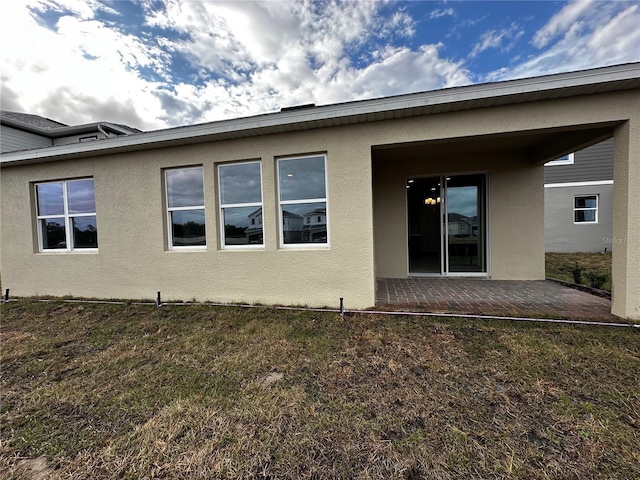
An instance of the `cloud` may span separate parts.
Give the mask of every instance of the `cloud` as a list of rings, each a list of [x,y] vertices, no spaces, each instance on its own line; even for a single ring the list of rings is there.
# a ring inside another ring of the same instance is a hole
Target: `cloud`
[[[549,22],[541,29],[537,31],[533,39],[533,43],[536,47],[541,48],[547,46],[553,38],[565,32],[583,16],[596,8],[595,0],[575,0],[563,8],[549,20]]]
[[[290,2],[286,10],[276,2],[254,3],[187,3],[171,0],[163,9],[147,10],[147,24],[164,30],[172,50],[188,58],[194,69],[204,72],[200,83],[192,84],[182,82],[159,94],[164,110],[172,113],[161,118],[169,124],[180,124],[197,114],[199,121],[250,115],[279,109],[285,106],[307,103],[325,104],[469,83],[468,74],[461,64],[440,58],[437,45],[424,45],[415,50],[387,45],[395,38],[406,38],[415,35],[415,22],[404,10],[398,10],[386,17],[380,15],[378,2]],[[174,31],[182,34],[179,38],[171,39]]]
[[[534,40],[541,37],[540,32],[553,31],[556,40],[538,53],[530,56],[520,63],[491,72],[483,80],[494,81],[516,78],[525,78],[547,74],[586,69],[610,65],[640,61],[640,7],[636,4],[631,5],[627,2],[593,2],[589,10],[580,9],[580,20],[570,24],[564,21],[567,30],[561,31],[554,26],[560,24],[560,20],[554,20],[562,11],[551,19],[549,23],[534,35]],[[577,10],[561,18],[576,18]],[[548,25],[553,25],[555,29],[550,29]]]
[[[104,120],[150,129],[253,115],[278,110],[282,107],[306,103],[326,104],[469,84],[472,75],[465,61],[454,61],[441,54],[452,46],[421,39],[411,8],[388,2],[324,1],[301,0],[282,2],[240,2],[180,0],[140,0],[133,2],[86,0],[24,0],[4,3],[0,20],[0,42],[8,47],[0,50],[3,107],[42,115],[70,124]],[[531,55],[523,49],[521,59],[512,58],[509,66],[485,75],[488,81],[639,60],[638,5],[625,2],[580,2],[565,6],[528,40],[540,48]],[[487,30],[472,48],[467,63],[487,50],[510,51],[523,34],[516,21],[507,28]],[[454,8],[422,9],[427,17],[461,16]],[[470,25],[473,20],[460,18],[456,25]]]
[[[455,16],[455,11],[450,7],[446,9],[437,9],[430,12],[429,18],[431,19],[435,19],[440,18],[446,16]]]
[[[525,33],[516,23],[512,23],[509,28],[498,30],[490,30],[482,34],[480,42],[476,43],[469,56],[472,58],[484,51],[490,48],[500,48],[505,51],[510,50],[514,46],[516,41]]]
[[[18,94],[7,85],[8,77],[3,75],[0,79],[0,109],[10,111],[15,111],[22,112],[23,109],[19,101]]]
[[[77,2],[66,2],[64,7],[79,12],[76,16],[63,11],[55,25],[55,31],[42,27],[34,13],[45,7],[40,3],[9,2],[3,6],[3,14],[0,23],[0,40],[5,45],[13,45],[0,51],[0,59],[6,73],[3,87],[13,92],[13,104],[16,109],[49,117],[68,124],[77,124],[93,121],[106,120],[146,129],[164,126],[157,118],[160,113],[160,104],[151,92],[157,87],[156,83],[142,78],[138,70],[145,67],[161,73],[166,60],[165,54],[158,48],[145,45],[139,38],[126,34],[95,19],[94,2],[88,2],[84,10]]]
[[[181,0],[141,0],[137,3],[101,2],[94,0],[27,0],[23,2],[7,2],[0,20],[0,42],[14,46],[0,51],[0,60],[7,73],[3,81],[4,103],[14,109],[47,116],[69,124],[106,120],[148,129],[264,113],[290,105],[313,102],[320,104],[372,97],[470,82],[463,65],[440,58],[437,45],[419,45],[414,48],[389,46],[416,35],[416,22],[403,8],[388,12],[385,2],[291,1],[285,9],[280,2],[205,2]]]

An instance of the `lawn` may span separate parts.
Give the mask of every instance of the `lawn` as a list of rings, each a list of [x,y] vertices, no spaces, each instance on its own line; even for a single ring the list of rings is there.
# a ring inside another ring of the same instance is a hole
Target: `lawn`
[[[2,305],[1,340],[0,478],[135,479],[139,478],[292,479],[421,479],[516,478],[539,479],[640,479],[640,330],[624,328],[357,315],[340,318],[338,314],[199,306],[164,306],[81,304],[21,300]]]
[[[593,253],[546,253],[545,256],[547,277],[590,286],[609,291],[611,291],[611,266],[612,258],[611,254]],[[602,285],[598,285],[598,281],[602,281]]]

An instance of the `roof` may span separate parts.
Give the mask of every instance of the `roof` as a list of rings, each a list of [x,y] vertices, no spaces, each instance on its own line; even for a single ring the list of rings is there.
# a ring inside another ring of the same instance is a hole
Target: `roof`
[[[322,106],[311,106],[301,109],[286,109],[280,112],[140,133],[93,142],[54,146],[19,152],[8,152],[0,156],[1,167],[15,164],[34,163],[133,151],[170,146],[207,142],[370,122],[521,103],[640,88],[640,63],[625,64],[580,71],[492,83],[481,84]]]
[[[63,127],[68,125],[38,115],[2,110],[0,110],[0,119],[4,120],[5,119],[14,120],[25,124],[48,129]]]
[[[60,138],[69,136],[102,131],[111,133],[117,135],[127,135],[137,133],[141,133],[141,130],[123,125],[103,121],[71,126],[43,117],[36,115],[2,110],[0,113],[0,124],[48,138]],[[43,147],[36,149],[39,150],[52,147]]]

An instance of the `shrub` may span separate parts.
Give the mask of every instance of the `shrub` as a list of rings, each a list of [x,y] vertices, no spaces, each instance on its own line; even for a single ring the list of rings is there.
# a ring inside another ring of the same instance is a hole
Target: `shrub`
[[[582,282],[582,275],[585,269],[585,268],[581,266],[576,262],[574,267],[572,268],[572,272],[574,283],[579,284],[583,283]]]
[[[591,271],[586,274],[590,286],[597,289],[601,289],[608,280],[608,276],[606,273],[602,273],[595,271]]]

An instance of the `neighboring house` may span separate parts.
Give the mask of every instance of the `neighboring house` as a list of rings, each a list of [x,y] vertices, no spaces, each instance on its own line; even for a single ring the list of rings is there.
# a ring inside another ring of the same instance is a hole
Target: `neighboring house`
[[[303,216],[303,224],[301,230],[301,238],[305,243],[312,242],[321,242],[323,243],[327,241],[327,231],[326,208],[316,208],[316,209],[306,213]]]
[[[246,242],[248,244],[262,244],[263,242],[262,214],[262,209],[257,209],[248,216],[250,223],[249,227],[245,230]]]
[[[612,235],[613,193],[613,163],[614,145],[613,138],[547,163],[545,167],[545,248],[547,252],[611,252],[614,242]]]
[[[500,280],[544,280],[544,163],[611,138],[614,144],[613,237],[623,239],[613,251],[613,314],[640,320],[640,216],[637,208],[640,188],[640,63],[583,71],[315,107],[285,109],[276,113],[15,152],[1,154],[2,285],[16,295],[66,295],[108,298],[149,298],[161,290],[163,298],[334,306],[343,296],[349,309],[374,306],[377,277],[475,277]],[[590,203],[586,199],[579,215],[589,218]],[[257,222],[263,235],[250,235]],[[456,227],[447,225],[458,214]]]
[[[282,210],[282,244],[299,244],[302,240],[302,234],[301,236],[303,221],[303,216],[290,212],[286,210]]]
[[[135,133],[140,133],[140,130],[122,125],[106,122],[99,122],[74,126],[69,126],[53,120],[36,115],[7,111],[2,110],[0,114],[0,151],[3,153],[7,152],[24,150],[90,141]]]

